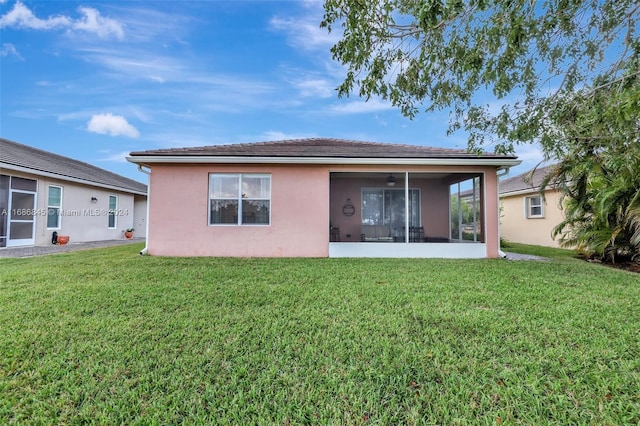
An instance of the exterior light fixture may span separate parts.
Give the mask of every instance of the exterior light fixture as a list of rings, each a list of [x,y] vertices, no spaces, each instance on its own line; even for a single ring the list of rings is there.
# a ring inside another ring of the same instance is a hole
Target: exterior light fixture
[[[387,179],[387,186],[391,187],[396,185],[396,181],[395,177],[391,174],[390,173]]]
[[[93,203],[95,203],[99,200],[95,197],[91,197],[91,202]]]

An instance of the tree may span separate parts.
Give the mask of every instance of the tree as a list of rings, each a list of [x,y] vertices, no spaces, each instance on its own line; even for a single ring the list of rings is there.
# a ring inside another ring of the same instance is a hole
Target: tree
[[[474,219],[478,220],[475,216],[478,210],[477,204],[474,208],[471,202],[460,198],[456,195],[451,195],[450,200],[451,233],[452,238],[458,238],[460,230],[460,225],[462,224],[475,226],[476,224]],[[473,239],[473,235],[471,235],[469,239]]]
[[[556,152],[556,135],[549,115],[566,102],[576,90],[587,87],[597,90],[596,81],[604,79],[613,83],[624,77],[625,65],[639,56],[638,22],[640,3],[636,0],[548,0],[541,2],[530,0],[326,0],[324,19],[320,25],[332,31],[337,27],[343,30],[342,38],[331,50],[334,58],[347,67],[346,77],[338,89],[339,96],[347,96],[355,91],[362,97],[378,96],[388,100],[408,117],[414,117],[422,108],[427,112],[446,108],[452,112],[449,133],[463,128],[469,133],[469,149],[478,151],[493,143],[496,153],[513,152],[515,144],[539,141],[547,153]],[[494,105],[480,101],[482,91],[492,95],[501,105],[497,113]],[[640,74],[637,68],[628,76]]]
[[[422,109],[428,113],[442,108],[451,110],[449,133],[461,129],[467,130],[469,150],[481,151],[492,145],[497,153],[512,153],[516,144],[540,142],[547,159],[558,161],[556,173],[550,176],[564,194],[566,219],[554,230],[561,241],[611,260],[620,255],[638,256],[640,251],[640,2],[635,0],[471,0],[325,0],[325,14],[321,26],[331,30],[342,28],[342,38],[331,50],[334,58],[347,67],[345,79],[338,88],[339,97],[355,92],[366,98],[377,96],[388,100],[408,117],[414,117]],[[494,102],[485,101],[488,94]]]
[[[557,153],[561,160],[558,165],[542,184],[553,183],[560,189],[563,196],[565,218],[553,231],[563,245],[576,247],[590,255],[597,255],[606,261],[615,262],[616,259],[640,257],[640,116],[640,76],[636,75],[616,82],[600,82],[598,90],[580,90],[552,115],[555,130],[562,141],[563,152]]]

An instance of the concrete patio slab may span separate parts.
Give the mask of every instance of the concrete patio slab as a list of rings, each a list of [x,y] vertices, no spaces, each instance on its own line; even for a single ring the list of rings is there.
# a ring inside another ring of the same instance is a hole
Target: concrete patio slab
[[[20,247],[0,248],[0,258],[18,258],[39,256],[56,254],[74,251],[122,245],[144,242],[144,238],[135,238],[130,240],[124,239],[88,242],[76,243],[70,243],[63,245],[31,246]]]

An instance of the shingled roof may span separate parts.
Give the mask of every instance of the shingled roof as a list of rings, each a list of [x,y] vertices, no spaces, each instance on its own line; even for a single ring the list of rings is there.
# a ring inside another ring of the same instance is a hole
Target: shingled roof
[[[143,195],[147,195],[147,186],[141,183],[81,161],[42,150],[5,139],[0,137],[0,169],[9,169],[27,172],[39,175],[47,175],[58,179],[78,182],[100,187],[120,190],[126,192]]]
[[[521,174],[500,181],[499,191],[500,195],[507,195],[510,193],[522,191],[538,191],[542,184],[543,179],[551,172],[554,165],[549,165],[549,166],[533,169]]]
[[[261,157],[292,158],[392,158],[405,159],[409,158],[432,159],[478,159],[515,160],[516,156],[507,156],[487,153],[477,154],[461,149],[451,149],[413,145],[370,142],[325,138],[309,138],[307,139],[283,140],[279,141],[248,143],[182,148],[161,149],[135,152],[130,153],[131,161],[138,162],[137,156],[147,158],[156,157],[185,157],[240,157],[244,158]]]

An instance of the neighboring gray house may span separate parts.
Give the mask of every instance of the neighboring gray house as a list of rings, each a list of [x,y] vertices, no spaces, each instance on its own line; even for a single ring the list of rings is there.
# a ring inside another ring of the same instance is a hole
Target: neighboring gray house
[[[80,161],[0,138],[0,248],[4,247],[51,244],[53,232],[70,236],[70,243],[119,239],[124,238],[123,230],[134,227],[136,237],[144,237],[146,225],[147,186],[141,183]]]

